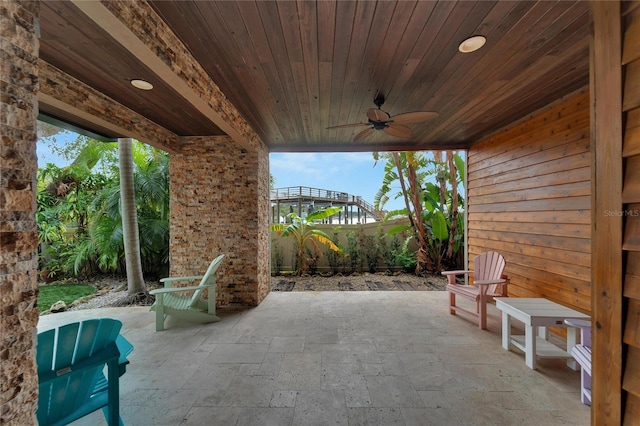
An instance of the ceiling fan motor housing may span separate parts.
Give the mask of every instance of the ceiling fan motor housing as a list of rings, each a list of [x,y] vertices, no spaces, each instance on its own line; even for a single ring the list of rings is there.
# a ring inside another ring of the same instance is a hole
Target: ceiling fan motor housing
[[[369,123],[372,125],[374,130],[382,130],[387,127],[388,127],[388,125],[386,121],[376,121],[369,119]]]

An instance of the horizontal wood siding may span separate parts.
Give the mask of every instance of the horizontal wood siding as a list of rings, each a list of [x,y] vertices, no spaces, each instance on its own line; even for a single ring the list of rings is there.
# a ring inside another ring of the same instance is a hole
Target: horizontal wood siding
[[[543,297],[587,313],[591,310],[590,266],[591,262],[591,179],[589,91],[584,89],[479,142],[470,149],[468,155],[468,235],[470,259],[483,251],[496,250],[503,254],[507,262],[505,273],[510,277],[509,295],[516,297]]]
[[[625,79],[623,93],[624,100],[623,109],[625,116],[625,124],[622,150],[624,169],[622,200],[623,233],[623,254],[626,258],[626,266],[623,277],[623,292],[626,315],[623,319],[623,349],[626,353],[626,360],[622,368],[623,381],[622,385],[625,410],[623,420],[624,425],[640,425],[640,8],[637,7],[640,2],[635,2],[635,9],[623,16],[624,31],[623,62]]]

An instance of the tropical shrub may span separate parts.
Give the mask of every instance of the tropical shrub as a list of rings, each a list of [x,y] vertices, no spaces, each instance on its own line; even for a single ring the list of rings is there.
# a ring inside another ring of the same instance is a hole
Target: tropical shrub
[[[278,243],[278,241],[274,239],[272,242],[272,268],[273,272],[277,275],[281,274],[284,261],[284,256],[282,247]]]
[[[357,235],[355,231],[350,231],[346,233],[347,244],[346,248],[345,267],[347,273],[353,273],[360,270],[360,247],[359,247]]]
[[[288,216],[292,223],[284,224],[272,224],[271,230],[276,232],[283,237],[293,237],[296,245],[296,267],[297,275],[301,275],[307,273],[310,267],[314,268],[318,258],[321,255],[320,244],[327,246],[330,249],[337,252],[342,252],[342,249],[334,243],[326,233],[318,229],[313,225],[314,221],[320,221],[329,217],[341,211],[341,207],[330,207],[308,214],[304,219],[292,212]]]
[[[327,259],[331,272],[333,275],[337,274],[341,265],[341,261],[343,257],[342,253],[336,251],[329,248],[327,248],[324,253]],[[331,238],[332,242],[339,247],[339,235],[341,227],[333,227],[333,232]]]
[[[40,245],[39,252],[39,269],[54,270],[57,278],[91,275],[97,273],[124,273],[124,251],[120,210],[120,192],[116,150],[118,144],[100,142],[80,137],[82,144],[74,161],[68,167],[59,167],[49,164],[38,170],[37,210],[36,215]],[[138,215],[143,271],[152,276],[166,276],[168,270],[169,232],[169,193],[168,154],[144,144],[137,142],[133,145],[134,182]]]
[[[378,242],[376,237],[372,235],[367,235],[361,234],[359,239],[362,252],[364,254],[364,258],[366,262],[368,271],[371,273],[377,272],[378,265],[378,261],[380,256],[380,246]]]

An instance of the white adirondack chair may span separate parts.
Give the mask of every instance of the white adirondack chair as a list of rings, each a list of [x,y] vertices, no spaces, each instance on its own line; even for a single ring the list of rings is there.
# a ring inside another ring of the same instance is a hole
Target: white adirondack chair
[[[161,279],[166,288],[149,291],[157,298],[150,311],[156,311],[156,331],[164,331],[164,319],[169,315],[196,323],[206,323],[215,322],[221,319],[215,315],[215,307],[216,273],[226,255],[221,254],[212,261],[204,275],[200,276],[172,277]],[[196,281],[200,280],[199,286],[179,287],[172,287],[172,284],[178,281]],[[208,297],[206,302],[200,297],[205,289],[208,289]],[[192,293],[190,296],[184,293]]]
[[[508,278],[503,273],[506,263],[503,256],[496,252],[491,251],[480,254],[474,258],[474,271],[467,270],[445,271],[441,273],[448,277],[448,283],[446,289],[449,293],[449,302],[450,314],[455,315],[459,310],[476,318],[481,329],[487,329],[487,317],[486,319],[487,303],[492,302],[494,297],[507,297],[507,290]],[[462,296],[475,302],[476,308],[475,312],[456,305],[456,296]],[[474,278],[473,283],[469,285],[457,284],[456,279],[457,275],[473,274]]]

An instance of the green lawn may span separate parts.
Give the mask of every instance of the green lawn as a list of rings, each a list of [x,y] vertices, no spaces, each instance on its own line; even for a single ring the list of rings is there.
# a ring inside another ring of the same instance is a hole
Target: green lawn
[[[54,285],[41,285],[39,288],[38,305],[38,309],[40,313],[50,309],[51,305],[61,300],[69,305],[74,301],[78,299],[96,293],[96,288],[92,286],[84,284],[56,284]]]

